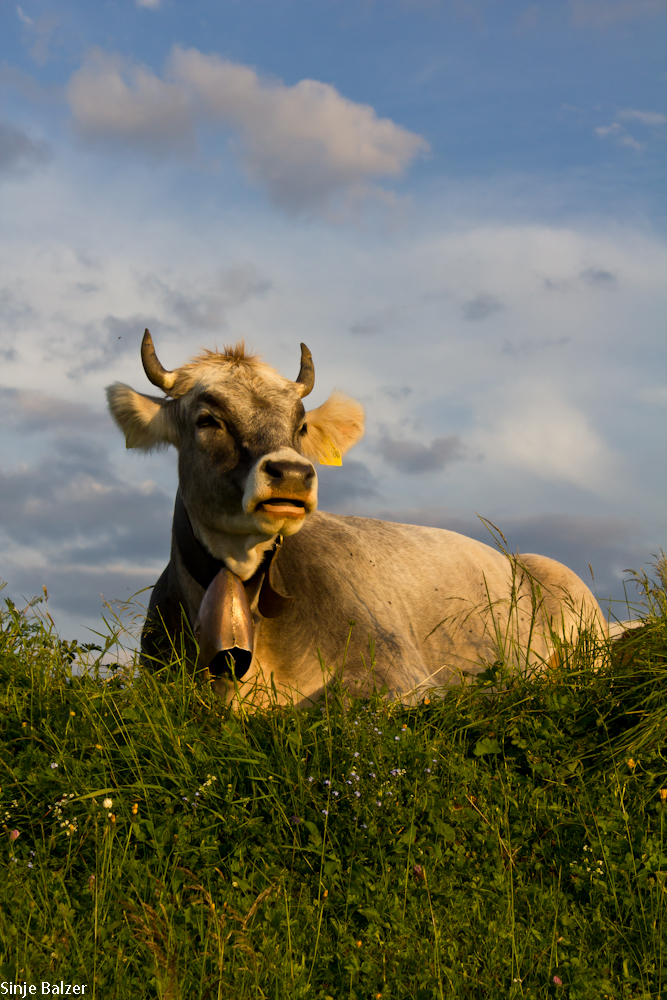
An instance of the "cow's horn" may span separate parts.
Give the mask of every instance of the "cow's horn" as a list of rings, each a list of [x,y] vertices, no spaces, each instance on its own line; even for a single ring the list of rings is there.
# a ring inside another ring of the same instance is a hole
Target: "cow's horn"
[[[301,343],[301,362],[299,374],[296,380],[302,398],[308,395],[313,390],[315,378],[314,367],[311,353],[305,344]]]
[[[146,329],[143,338],[141,346],[141,356],[144,369],[147,376],[151,383],[163,390],[165,393],[169,393],[173,386],[176,380],[176,373],[163,368],[157,357],[151,335],[148,329]]]

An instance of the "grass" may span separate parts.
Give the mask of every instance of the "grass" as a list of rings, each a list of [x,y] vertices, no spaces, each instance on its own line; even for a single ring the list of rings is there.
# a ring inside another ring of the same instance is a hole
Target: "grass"
[[[119,668],[107,679],[97,667],[80,677],[71,668],[82,647],[61,641],[37,607],[21,611],[7,601],[0,630],[0,983],[87,983],[87,997],[186,1000],[229,998],[369,998],[427,1000],[450,998],[658,998],[667,994],[667,596],[662,563],[657,585],[643,575],[643,626],[613,650],[571,651],[559,667],[542,676],[503,675],[497,663],[474,686],[458,687],[409,708],[378,696],[357,702],[336,690],[313,709],[233,713],[176,663],[166,672],[137,676]]]

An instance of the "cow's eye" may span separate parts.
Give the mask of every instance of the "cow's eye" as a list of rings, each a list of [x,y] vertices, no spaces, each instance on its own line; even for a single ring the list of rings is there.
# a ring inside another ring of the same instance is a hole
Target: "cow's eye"
[[[208,427],[219,428],[220,424],[211,414],[203,413],[196,419],[196,426],[199,428],[206,428]]]
[[[299,436],[303,436],[307,433],[308,429],[307,423],[304,423],[298,432]]]

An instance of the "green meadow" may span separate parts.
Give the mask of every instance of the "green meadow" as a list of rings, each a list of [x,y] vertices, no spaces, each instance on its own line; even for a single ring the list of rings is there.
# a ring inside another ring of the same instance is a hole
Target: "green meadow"
[[[667,997],[667,600],[665,562],[657,562],[651,578],[639,573],[639,603],[618,617],[642,617],[642,626],[611,646],[587,639],[563,653],[561,666],[537,675],[510,674],[498,660],[472,685],[454,687],[408,707],[378,694],[362,702],[334,688],[313,708],[232,712],[175,659],[158,673],[100,669],[97,652],[60,640],[39,602],[20,610],[6,601],[0,630],[0,984],[83,983],[90,997],[213,1000],[217,998],[439,1000],[443,998],[652,998]],[[87,656],[91,666],[83,674],[72,666]]]

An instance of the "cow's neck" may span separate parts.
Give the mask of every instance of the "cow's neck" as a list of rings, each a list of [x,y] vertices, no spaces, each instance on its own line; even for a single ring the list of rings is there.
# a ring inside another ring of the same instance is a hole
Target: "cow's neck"
[[[176,496],[173,526],[175,540],[185,566],[192,577],[205,588],[224,565],[242,580],[247,581],[255,574],[264,560],[267,552],[274,549],[278,539],[278,535],[268,538],[263,535],[239,535],[208,532],[200,529],[196,535],[179,491]]]
[[[264,535],[258,533],[253,535],[227,534],[212,532],[202,528],[198,528],[200,541],[206,549],[243,581],[247,580],[252,577],[262,563],[266,553],[274,547],[277,535],[268,538]]]
[[[173,529],[174,540],[182,563],[188,574],[206,591],[220,571],[225,567],[234,571],[226,562],[213,556],[197,538],[181,496],[177,493],[174,512]],[[294,598],[282,592],[280,578],[276,574],[275,558],[282,543],[282,536],[277,536],[271,541],[268,552],[265,545],[262,549],[263,554],[254,573],[244,580],[248,598],[252,602],[256,598],[258,602],[257,607],[262,617],[275,618],[285,613],[292,605]]]

